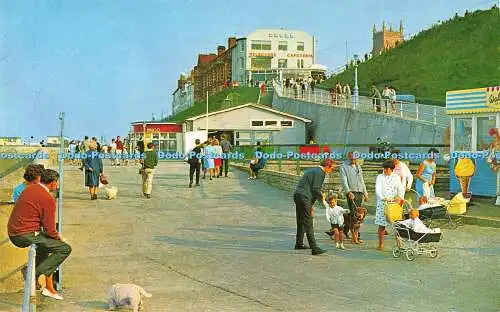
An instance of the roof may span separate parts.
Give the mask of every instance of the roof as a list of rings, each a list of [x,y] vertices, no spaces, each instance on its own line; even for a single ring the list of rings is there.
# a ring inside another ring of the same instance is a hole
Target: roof
[[[198,63],[196,64],[201,65],[206,64],[211,62],[217,58],[217,55],[215,54],[199,54],[198,57]]]
[[[241,105],[237,106],[226,109],[213,112],[209,113],[208,116],[210,116],[235,110],[245,108],[250,106],[255,108],[264,110],[277,114],[300,120],[306,123],[308,123],[312,122],[312,120],[294,115],[282,112],[263,105],[251,103]],[[204,114],[186,119],[185,121],[193,121],[207,116],[207,114]]]
[[[136,122],[131,122],[131,125],[142,125],[143,123],[150,124],[165,124],[178,125],[179,123],[172,122],[156,121],[134,121]]]

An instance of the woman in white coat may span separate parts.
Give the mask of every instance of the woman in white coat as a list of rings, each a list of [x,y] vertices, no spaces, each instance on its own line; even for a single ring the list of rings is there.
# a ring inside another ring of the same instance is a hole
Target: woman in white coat
[[[401,182],[400,176],[394,173],[393,171],[395,167],[394,162],[390,160],[386,160],[383,164],[383,174],[378,175],[376,181],[376,188],[375,186],[377,200],[376,207],[375,224],[378,225],[378,233],[379,241],[378,250],[384,251],[384,240],[385,228],[388,224],[385,215],[385,203],[388,202],[398,201],[404,198],[404,188]]]

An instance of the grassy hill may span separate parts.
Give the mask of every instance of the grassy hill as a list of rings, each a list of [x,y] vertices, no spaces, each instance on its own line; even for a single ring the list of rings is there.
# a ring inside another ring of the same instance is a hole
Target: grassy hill
[[[259,88],[239,87],[237,88],[227,89],[209,97],[209,112],[217,111],[223,109],[248,103],[257,103],[259,95]],[[203,114],[206,112],[206,101],[200,101],[195,103],[192,107],[173,116],[167,121],[171,122],[180,122],[188,118]],[[268,95],[261,98],[260,103],[261,104],[270,106],[272,102],[272,95]],[[223,101],[227,98],[231,99],[233,101]]]
[[[445,91],[500,85],[500,16],[498,7],[489,10],[470,13],[463,17],[456,16],[420,33],[412,39],[381,55],[374,57],[358,66],[358,82],[361,94],[366,95],[374,82],[382,92],[384,84],[393,85],[399,94],[414,94],[419,102],[438,105],[445,105]],[[325,81],[320,87],[327,89],[335,85],[337,81],[353,85],[354,69],[350,69]]]

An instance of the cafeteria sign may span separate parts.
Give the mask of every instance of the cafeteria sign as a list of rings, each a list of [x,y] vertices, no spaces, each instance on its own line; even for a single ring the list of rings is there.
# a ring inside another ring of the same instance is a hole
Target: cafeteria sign
[[[500,86],[495,86],[497,87],[490,87],[486,88],[487,94],[487,105],[488,107],[500,109]]]

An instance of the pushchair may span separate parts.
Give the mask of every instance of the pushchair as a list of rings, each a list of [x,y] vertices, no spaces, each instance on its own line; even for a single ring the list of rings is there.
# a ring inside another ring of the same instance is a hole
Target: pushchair
[[[412,261],[419,255],[426,254],[435,259],[438,255],[438,248],[434,243],[440,242],[443,233],[418,233],[407,227],[403,224],[396,221],[393,225],[394,236],[396,243],[393,248],[392,252],[394,257],[398,258],[404,253],[407,260]]]
[[[437,224],[436,220],[444,220],[450,229],[456,229],[460,225],[462,225],[461,219],[456,218],[452,218],[452,216],[458,213],[454,213],[450,210],[451,202],[446,200],[431,202],[423,207],[418,207],[420,218],[424,223],[427,226],[431,228],[439,224]],[[406,209],[404,213],[405,218],[409,218],[409,212],[410,209]],[[410,190],[416,194],[419,194],[414,190],[412,189]]]
[[[433,258],[437,257],[438,253],[437,247],[433,243],[438,243],[441,239],[441,233],[418,233],[407,227],[401,222],[404,210],[409,212],[412,208],[410,201],[405,200],[398,213],[395,208],[389,215],[386,212],[386,216],[389,222],[391,222],[394,234],[395,244],[392,251],[395,258],[399,257],[404,253],[408,261],[413,261],[417,255],[426,254]]]

